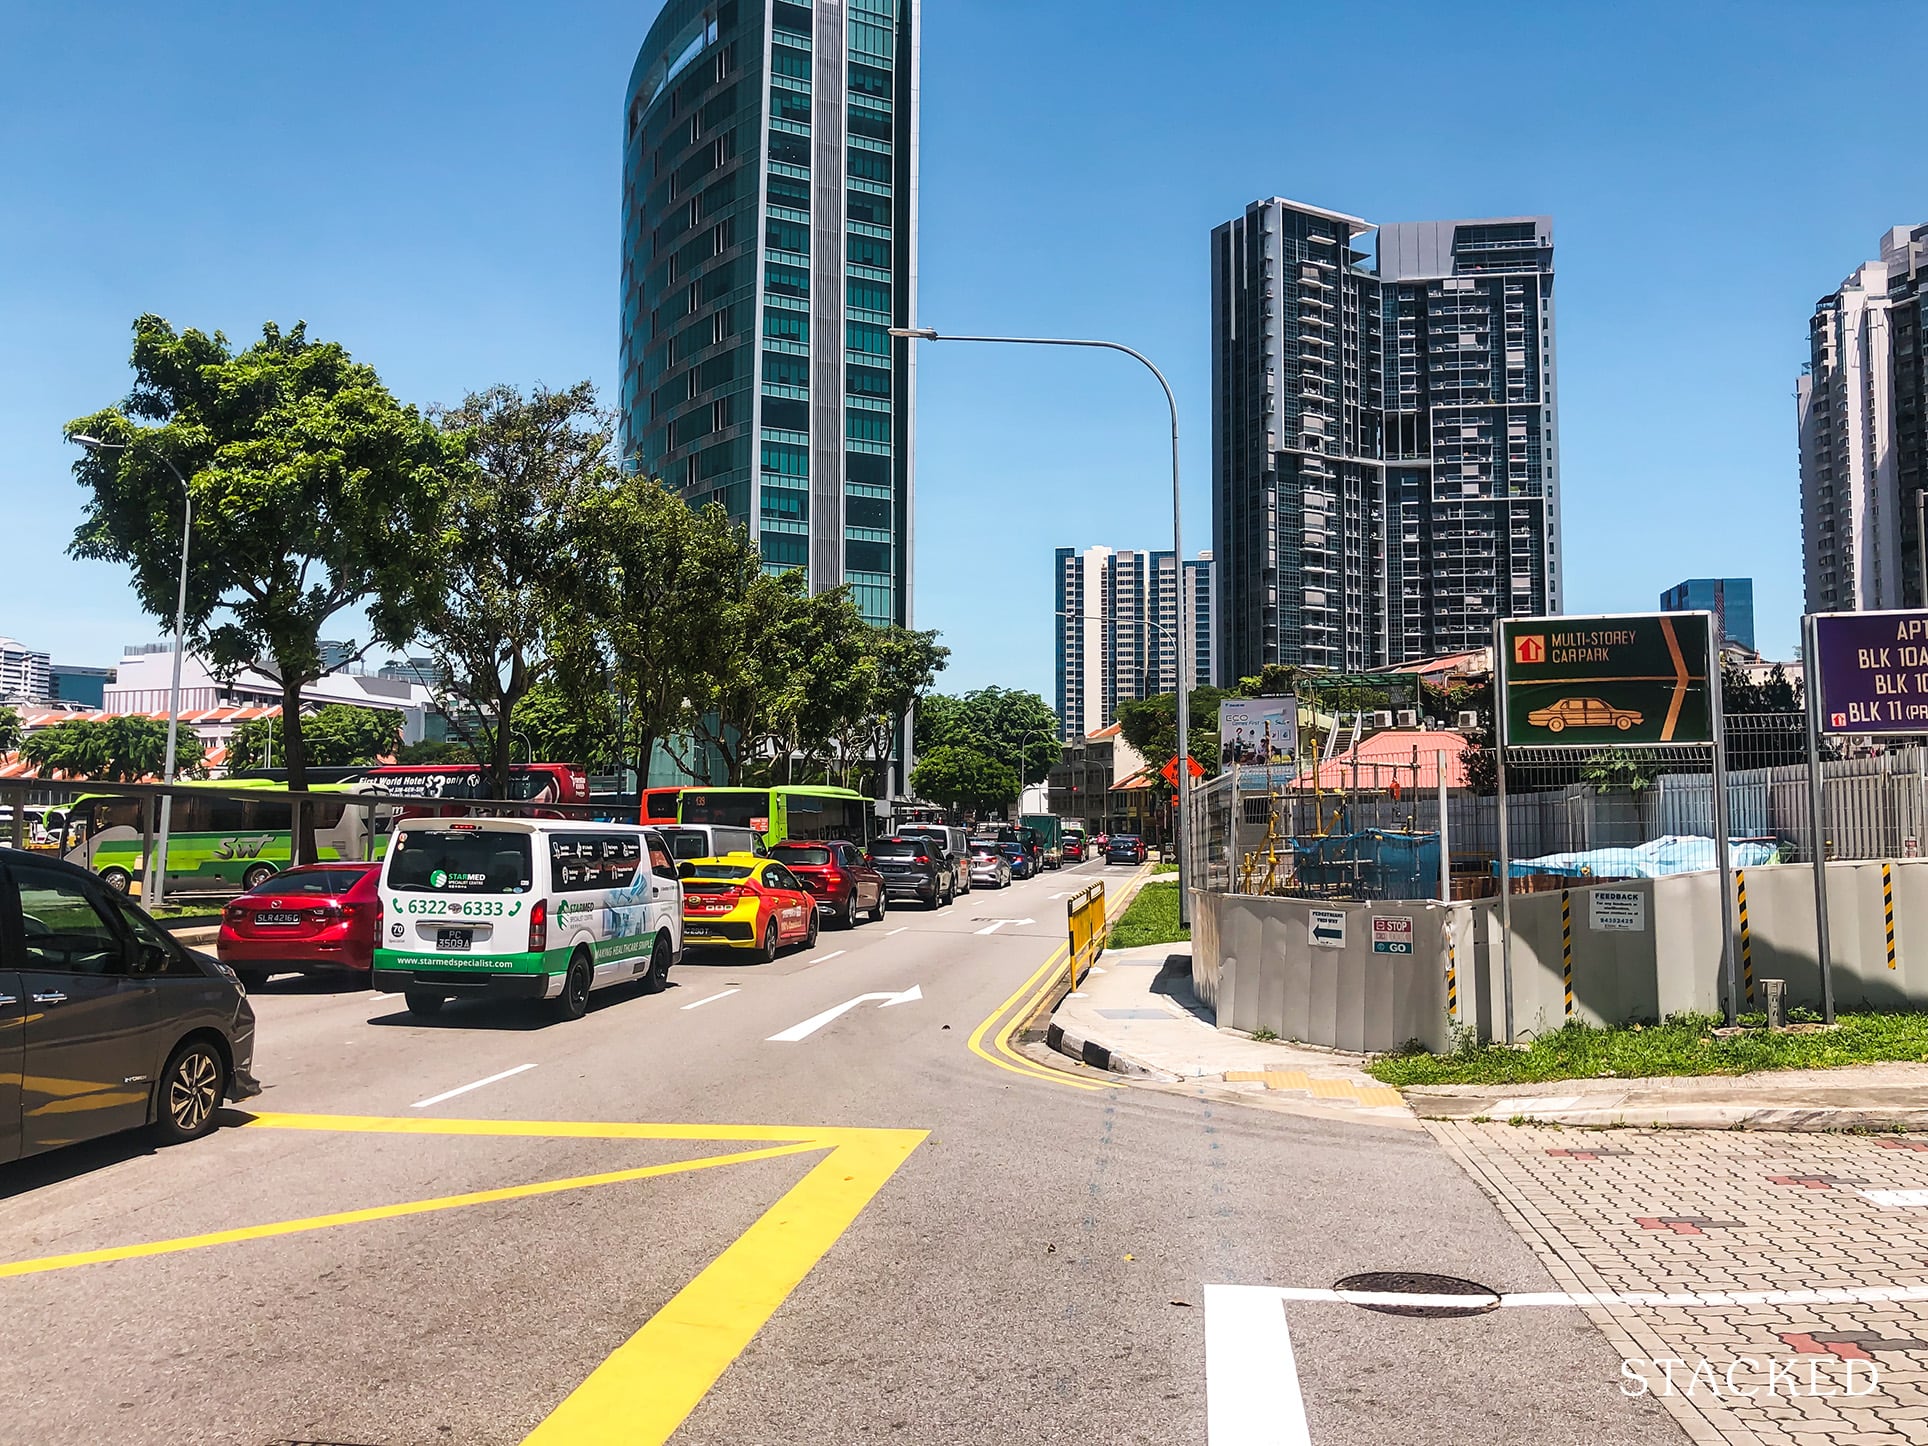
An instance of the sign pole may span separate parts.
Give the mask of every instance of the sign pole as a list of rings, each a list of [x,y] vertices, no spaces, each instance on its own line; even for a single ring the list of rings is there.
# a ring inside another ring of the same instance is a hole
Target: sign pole
[[[1511,897],[1509,831],[1506,780],[1507,704],[1506,681],[1506,651],[1503,623],[1496,618],[1494,625],[1494,650],[1496,674],[1494,697],[1494,727],[1497,784],[1501,951],[1504,1031],[1506,1044],[1512,1044],[1515,1034],[1512,959]]]
[[[1835,1021],[1835,1010],[1826,876],[1827,854],[1827,833],[1825,787],[1820,755],[1821,691],[1821,664],[1817,654],[1817,631],[1813,615],[1803,618],[1803,637],[1807,676],[1804,689],[1807,719],[1808,767],[1816,916],[1817,956],[1822,993],[1824,1021],[1831,1026]]]
[[[1708,636],[1707,674],[1711,728],[1713,736],[1712,785],[1713,823],[1716,833],[1716,861],[1720,879],[1722,971],[1726,986],[1726,1021],[1730,1026],[1738,1022],[1739,1004],[1735,934],[1735,907],[1732,880],[1730,832],[1728,812],[1726,754],[1721,678],[1718,665],[1718,644],[1710,625]]]
[[[1447,754],[1442,750],[1436,753],[1439,847],[1440,854],[1439,873],[1440,897],[1442,903],[1451,903],[1450,825],[1448,809]]]

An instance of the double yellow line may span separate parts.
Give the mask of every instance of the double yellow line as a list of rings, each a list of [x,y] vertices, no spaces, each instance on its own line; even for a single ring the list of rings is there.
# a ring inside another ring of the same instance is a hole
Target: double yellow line
[[[1010,1041],[1020,1026],[1033,1015],[1046,995],[1057,987],[1060,974],[1066,965],[1069,943],[1059,946],[1050,957],[977,1026],[968,1040],[968,1048],[981,1059],[1011,1073],[1085,1091],[1098,1091],[1123,1087],[1123,1082],[1109,1079],[1090,1080],[1073,1077],[1069,1072],[1042,1065],[1015,1051]]]

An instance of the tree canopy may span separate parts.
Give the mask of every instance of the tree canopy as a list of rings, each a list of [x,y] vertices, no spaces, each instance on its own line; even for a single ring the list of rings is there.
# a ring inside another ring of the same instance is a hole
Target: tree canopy
[[[955,809],[985,810],[1014,802],[1020,792],[1014,768],[967,744],[942,744],[917,758],[912,771],[911,785],[916,794]]]
[[[22,736],[22,724],[18,712],[10,706],[0,706],[0,754],[11,752],[18,747]]]
[[[283,754],[291,788],[305,787],[306,754],[299,725],[301,689],[326,671],[318,644],[322,628],[344,608],[366,607],[374,641],[401,643],[436,592],[435,569],[423,565],[441,548],[445,496],[467,465],[458,442],[392,396],[372,367],[354,361],[339,343],[309,340],[303,322],[286,331],[268,322],[255,344],[237,352],[221,332],[178,331],[160,316],[144,315],[134,324],[133,387],[123,402],[69,422],[66,435],[90,434],[111,445],[84,453],[73,469],[89,496],[70,551],[77,557],[125,563],[142,606],[155,617],[172,618],[180,569],[183,497],[169,462],[184,476],[194,509],[187,577],[187,620],[194,642],[216,668],[264,667],[278,679],[283,693]]]
[[[1037,693],[991,686],[958,695],[931,694],[923,699],[916,714],[916,752],[921,756],[948,745],[962,746],[1001,761],[1016,771],[1021,758],[1021,783],[1026,786],[1043,781],[1062,755],[1061,726],[1055,712]]]
[[[59,776],[117,782],[134,782],[163,773],[168,725],[163,721],[137,715],[120,715],[101,719],[71,718],[31,733],[21,742],[20,753],[42,779]],[[204,744],[192,730],[180,729],[177,739],[177,775],[198,776],[204,773]]]
[[[591,626],[579,605],[599,560],[588,518],[619,475],[613,456],[614,418],[598,409],[594,386],[583,381],[560,392],[537,386],[526,396],[511,386],[498,385],[437,416],[445,436],[471,463],[450,486],[438,548],[421,562],[435,570],[436,589],[418,615],[416,639],[440,664],[441,692],[461,705],[444,709],[459,732],[473,733],[474,752],[486,761],[497,796],[507,796],[515,726],[523,700],[554,677],[559,661]],[[555,694],[540,716],[554,718]],[[596,691],[607,697],[603,679],[596,678]]]
[[[1122,736],[1145,760],[1155,770],[1177,756],[1176,694],[1165,694],[1121,703],[1116,713]],[[1195,687],[1188,697],[1190,734],[1189,751],[1209,777],[1219,773],[1218,713],[1221,702],[1232,694],[1212,686]]]
[[[399,712],[344,705],[326,705],[299,719],[308,763],[322,768],[374,763],[394,756],[401,747],[403,720]],[[255,719],[238,725],[228,747],[227,766],[231,771],[264,767],[280,757],[279,744],[272,745],[274,735],[280,733],[279,720]]]

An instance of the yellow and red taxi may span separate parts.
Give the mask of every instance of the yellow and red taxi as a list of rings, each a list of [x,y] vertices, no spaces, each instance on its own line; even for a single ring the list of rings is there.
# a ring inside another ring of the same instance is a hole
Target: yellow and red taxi
[[[788,945],[814,946],[818,936],[818,912],[815,898],[783,863],[749,853],[736,853],[684,861],[677,868],[683,889],[684,938],[688,947],[710,946],[753,950],[761,962],[770,962]]]

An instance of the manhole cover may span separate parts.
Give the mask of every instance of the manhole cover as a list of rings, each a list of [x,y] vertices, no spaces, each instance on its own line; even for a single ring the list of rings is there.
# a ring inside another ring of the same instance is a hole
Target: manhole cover
[[[1381,1271],[1356,1274],[1337,1281],[1334,1288],[1346,1301],[1372,1311],[1408,1317],[1436,1318],[1478,1315],[1499,1308],[1500,1294],[1476,1282],[1450,1276],[1412,1272]]]

